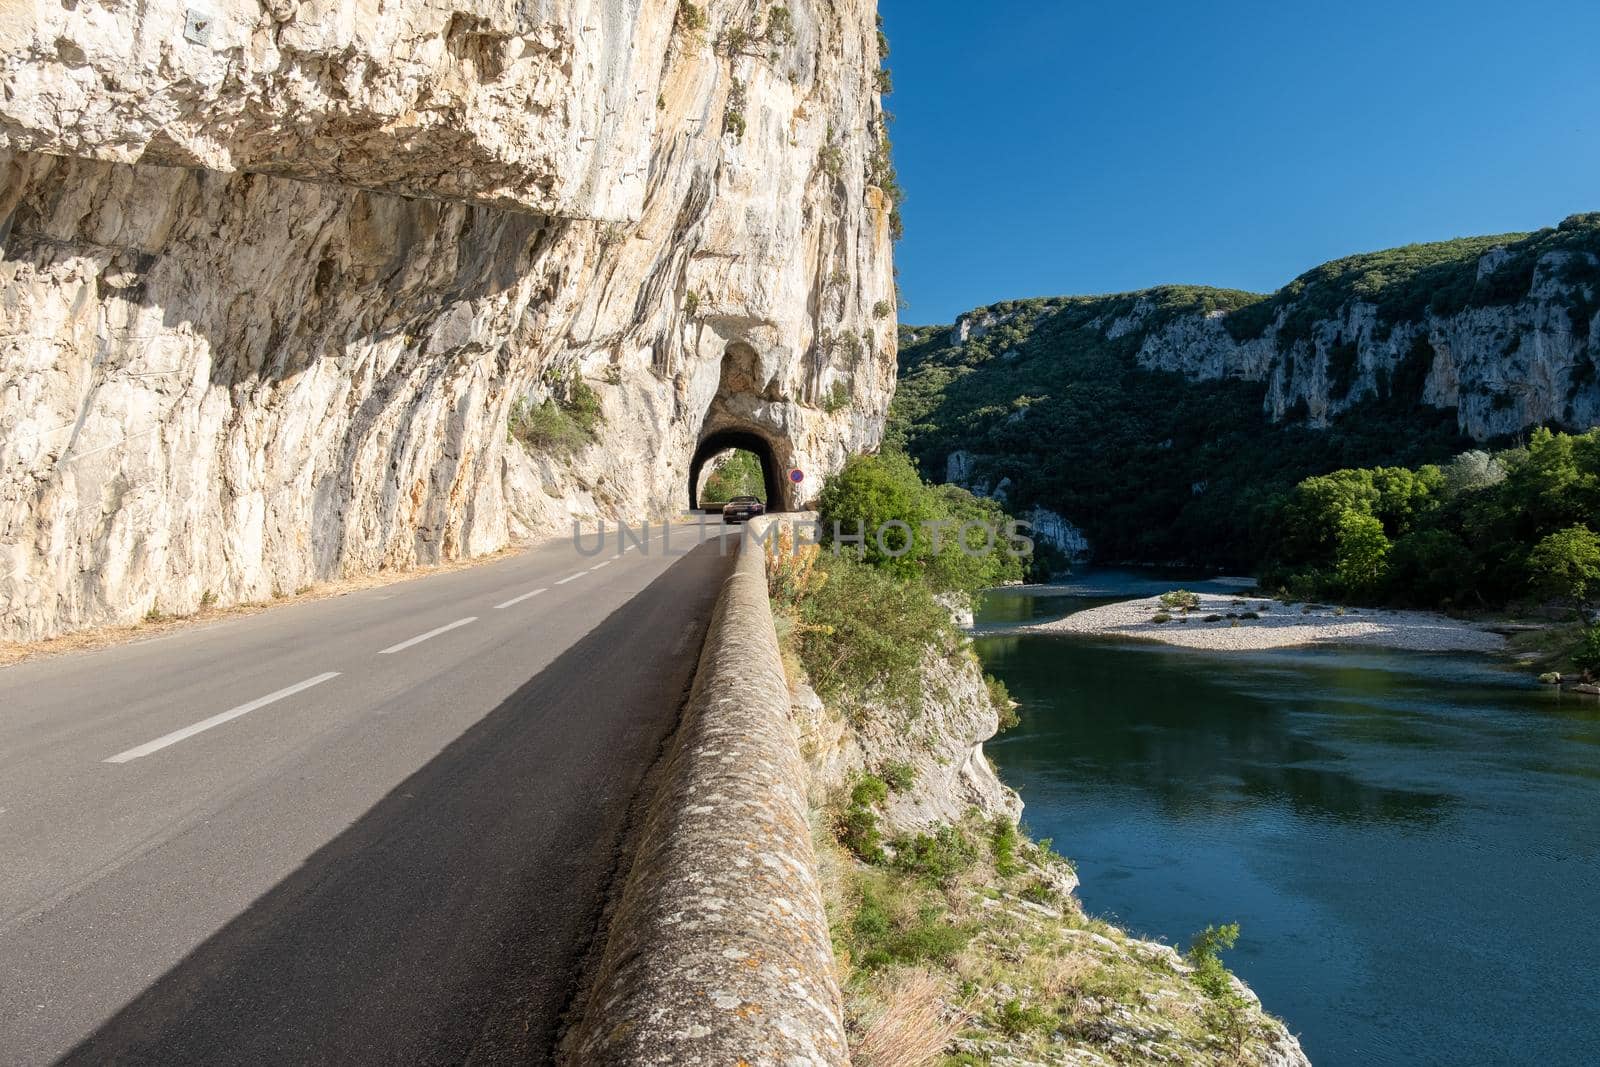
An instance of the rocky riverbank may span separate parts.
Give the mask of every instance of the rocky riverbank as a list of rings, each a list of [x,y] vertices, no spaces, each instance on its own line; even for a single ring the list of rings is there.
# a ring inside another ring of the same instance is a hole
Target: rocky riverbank
[[[1018,830],[1022,801],[998,780],[981,744],[998,730],[1003,710],[964,637],[929,652],[923,667],[923,706],[915,709],[880,700],[834,706],[817,698],[800,670],[791,674],[792,716],[808,768],[815,839],[853,1058],[858,1064],[1074,1064],[1136,1061],[1181,1064],[1251,1064],[1304,1067],[1308,1062],[1297,1040],[1236,977],[1208,981],[1195,960],[1086,915],[1073,893],[1078,881],[1070,861]]]

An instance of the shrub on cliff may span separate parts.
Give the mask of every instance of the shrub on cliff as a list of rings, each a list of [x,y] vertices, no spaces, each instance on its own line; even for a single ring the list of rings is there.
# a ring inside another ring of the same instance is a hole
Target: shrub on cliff
[[[834,829],[839,841],[859,859],[868,863],[882,863],[885,857],[882,849],[876,808],[887,798],[888,789],[886,781],[872,775],[865,775],[856,782],[851,791],[848,803],[838,815]]]
[[[1210,926],[1195,936],[1187,953],[1187,960],[1194,968],[1191,978],[1202,990],[1212,997],[1221,997],[1232,990],[1229,975],[1221,960],[1220,951],[1232,948],[1237,940],[1240,930],[1238,923],[1230,923],[1220,927]]]
[[[948,964],[972,937],[973,931],[966,926],[948,923],[936,897],[924,897],[922,893],[899,884],[890,877],[880,876],[862,879],[859,887],[860,897],[850,931],[849,947],[854,957],[853,963],[865,972],[897,965],[905,966],[927,961]]]
[[[1236,1057],[1240,1055],[1251,1029],[1248,1017],[1249,1003],[1234,990],[1232,978],[1221,961],[1221,951],[1234,947],[1239,934],[1239,924],[1231,923],[1220,927],[1209,926],[1195,937],[1185,957],[1194,968],[1190,979],[1212,1000],[1212,1008],[1208,1015],[1208,1025],[1232,1047]]]
[[[920,707],[922,696],[921,665],[928,650],[943,646],[953,637],[949,615],[923,583],[903,581],[848,556],[818,555],[804,589],[778,608],[794,617],[791,634],[802,665],[816,691],[825,701],[868,697],[904,707]]]
[[[704,9],[687,1],[679,5],[676,17],[676,25],[691,34],[698,34],[705,29],[708,20]]]
[[[1020,725],[1021,719],[1018,713],[1018,702],[1013,699],[1005,683],[1000,679],[991,674],[985,673],[984,681],[989,699],[996,710],[998,717],[997,733],[1003,733]]]
[[[536,406],[519,399],[513,406],[507,429],[509,436],[536,451],[560,454],[573,453],[593,442],[603,417],[599,395],[580,378],[572,382],[563,399],[551,398]]]
[[[917,770],[913,764],[902,761],[890,760],[880,766],[879,775],[892,793],[905,793],[915,785]]]
[[[977,843],[959,826],[946,824],[934,828],[933,833],[920,833],[899,837],[894,842],[895,855],[893,865],[896,870],[917,875],[936,885],[945,885],[978,862],[979,852]]]
[[[1008,818],[1001,816],[995,818],[991,823],[990,840],[992,861],[997,874],[1002,877],[1010,877],[1020,869],[1017,859],[1017,853],[1020,837],[1017,826]]]
[[[1015,555],[1007,534],[1009,519],[999,505],[954,486],[930,486],[923,481],[909,459],[901,453],[890,451],[875,456],[853,456],[839,473],[828,479],[817,503],[824,537],[838,552],[851,553],[870,565],[902,580],[924,580],[935,592],[958,591],[970,594],[1022,577],[1027,561]]]

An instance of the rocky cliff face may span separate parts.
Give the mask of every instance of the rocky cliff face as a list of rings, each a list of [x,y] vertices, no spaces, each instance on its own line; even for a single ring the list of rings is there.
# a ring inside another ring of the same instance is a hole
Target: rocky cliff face
[[[867,179],[883,116],[873,84],[878,60],[872,0],[800,0],[784,8],[733,0],[703,6],[630,0],[538,4],[536,11],[464,0],[443,7],[401,2],[376,14],[347,5],[225,2],[191,10],[115,2],[9,20],[2,31],[0,234],[0,638],[31,639],[90,625],[279,595],[319,580],[482,553],[581,518],[640,519],[681,509],[696,446],[719,430],[753,433],[778,463],[819,475],[878,440],[896,376],[889,201]],[[590,390],[599,398],[593,433],[557,446],[508,434],[516,415]]]
[[[1600,394],[1591,339],[1600,320],[1600,290],[1595,283],[1600,257],[1589,251],[1550,250],[1535,257],[1527,286],[1515,300],[1440,313],[1428,309],[1405,321],[1385,322],[1380,303],[1354,298],[1330,315],[1313,319],[1300,337],[1289,329],[1296,308],[1291,301],[1279,309],[1261,336],[1241,339],[1233,335],[1222,312],[1180,316],[1147,333],[1136,355],[1141,367],[1179,372],[1197,381],[1230,377],[1267,384],[1265,407],[1275,421],[1300,411],[1317,427],[1410,376],[1420,383],[1419,397],[1427,406],[1455,409],[1461,433],[1482,441],[1541,424],[1587,427],[1600,422]],[[1486,283],[1508,267],[1507,247],[1495,246],[1476,260],[1474,274]],[[1132,333],[1154,308],[1143,300],[1130,315],[1112,320],[1108,334]]]
[[[1222,1005],[1193,982],[1193,965],[1168,945],[1138,939],[1085,913],[1075,896],[1078,876],[1068,860],[1016,833],[1009,836],[1009,859],[998,859],[999,826],[1018,823],[1023,801],[997,777],[982,748],[998,727],[999,714],[969,643],[961,638],[926,655],[921,670],[923,702],[915,709],[872,698],[830,708],[798,677],[791,682],[791,714],[805,765],[822,882],[844,994],[846,1026],[853,1055],[865,1062],[910,1039],[893,1021],[914,1000],[927,1032],[915,1036],[930,1057],[939,1053],[999,1064],[1094,1064],[1126,1061],[1180,1064],[1258,1064],[1264,1067],[1308,1067],[1299,1042],[1238,978],[1228,980],[1234,999]],[[880,923],[962,931],[961,948],[908,961],[870,940],[876,925],[859,921],[870,896]],[[858,821],[865,815],[895,857],[866,863],[836,836],[844,816]],[[855,785],[871,774],[894,780],[867,809],[845,815]],[[916,866],[937,854],[940,871]],[[928,855],[916,858],[917,839]]]
[[[1366,400],[1398,393],[1425,406],[1456,410],[1461,433],[1483,441],[1541,424],[1583,428],[1600,422],[1600,353],[1591,342],[1600,324],[1600,217],[1599,213],[1573,216],[1554,228],[1531,234],[1467,239],[1355,256],[1317,267],[1269,297],[1200,287],[1167,287],[1109,297],[1016,302],[978,309],[960,317],[948,333],[948,346],[964,346],[1020,322],[1031,332],[1057,313],[1091,312],[1091,328],[1107,343],[1131,344],[1139,367],[1181,373],[1195,381],[1230,379],[1266,384],[1263,409],[1275,421],[1302,419],[1319,428]],[[1017,360],[1020,344],[999,354],[1003,362]]]
[[[814,806],[823,808],[861,774],[880,774],[886,765],[897,765],[908,773],[912,785],[885,800],[882,825],[889,833],[912,833],[959,820],[972,810],[1017,821],[1024,805],[1017,793],[1000,781],[983,750],[983,742],[996,735],[1000,714],[990,698],[981,667],[964,641],[927,656],[923,669],[923,706],[915,711],[874,701],[863,702],[845,711],[827,707],[805,683],[797,684],[792,712],[800,737]]]

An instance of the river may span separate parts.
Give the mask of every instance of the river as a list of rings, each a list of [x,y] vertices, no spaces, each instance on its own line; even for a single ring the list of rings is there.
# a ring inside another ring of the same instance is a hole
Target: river
[[[1600,1055],[1600,701],[1539,688],[1490,657],[1332,649],[1223,654],[1062,635],[984,635],[984,631],[1170,587],[1132,573],[1090,574],[1063,594],[1009,589],[991,593],[978,616],[977,652],[1022,705],[1023,724],[985,747],[1026,803],[1024,825],[1077,863],[1085,908],[1130,930],[1183,947],[1207,923],[1240,922],[1243,936],[1226,961],[1299,1036],[1317,1067],[1387,1064],[1593,1066]]]

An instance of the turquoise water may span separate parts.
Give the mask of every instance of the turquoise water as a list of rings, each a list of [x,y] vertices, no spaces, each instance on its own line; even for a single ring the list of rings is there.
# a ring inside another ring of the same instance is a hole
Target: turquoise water
[[[1026,802],[1025,825],[1077,862],[1086,908],[1140,933],[1181,945],[1209,922],[1239,921],[1244,932],[1228,962],[1295,1031],[1318,1067],[1381,1064],[1600,1065],[1600,701],[1541,690],[1487,657],[1324,649],[1224,655],[1071,636],[979,636],[978,653],[1022,704],[1023,725],[985,747]],[[1067,596],[1008,591],[991,594],[978,627],[1059,616],[1082,606],[1146,593],[1128,575],[1097,575]]]

